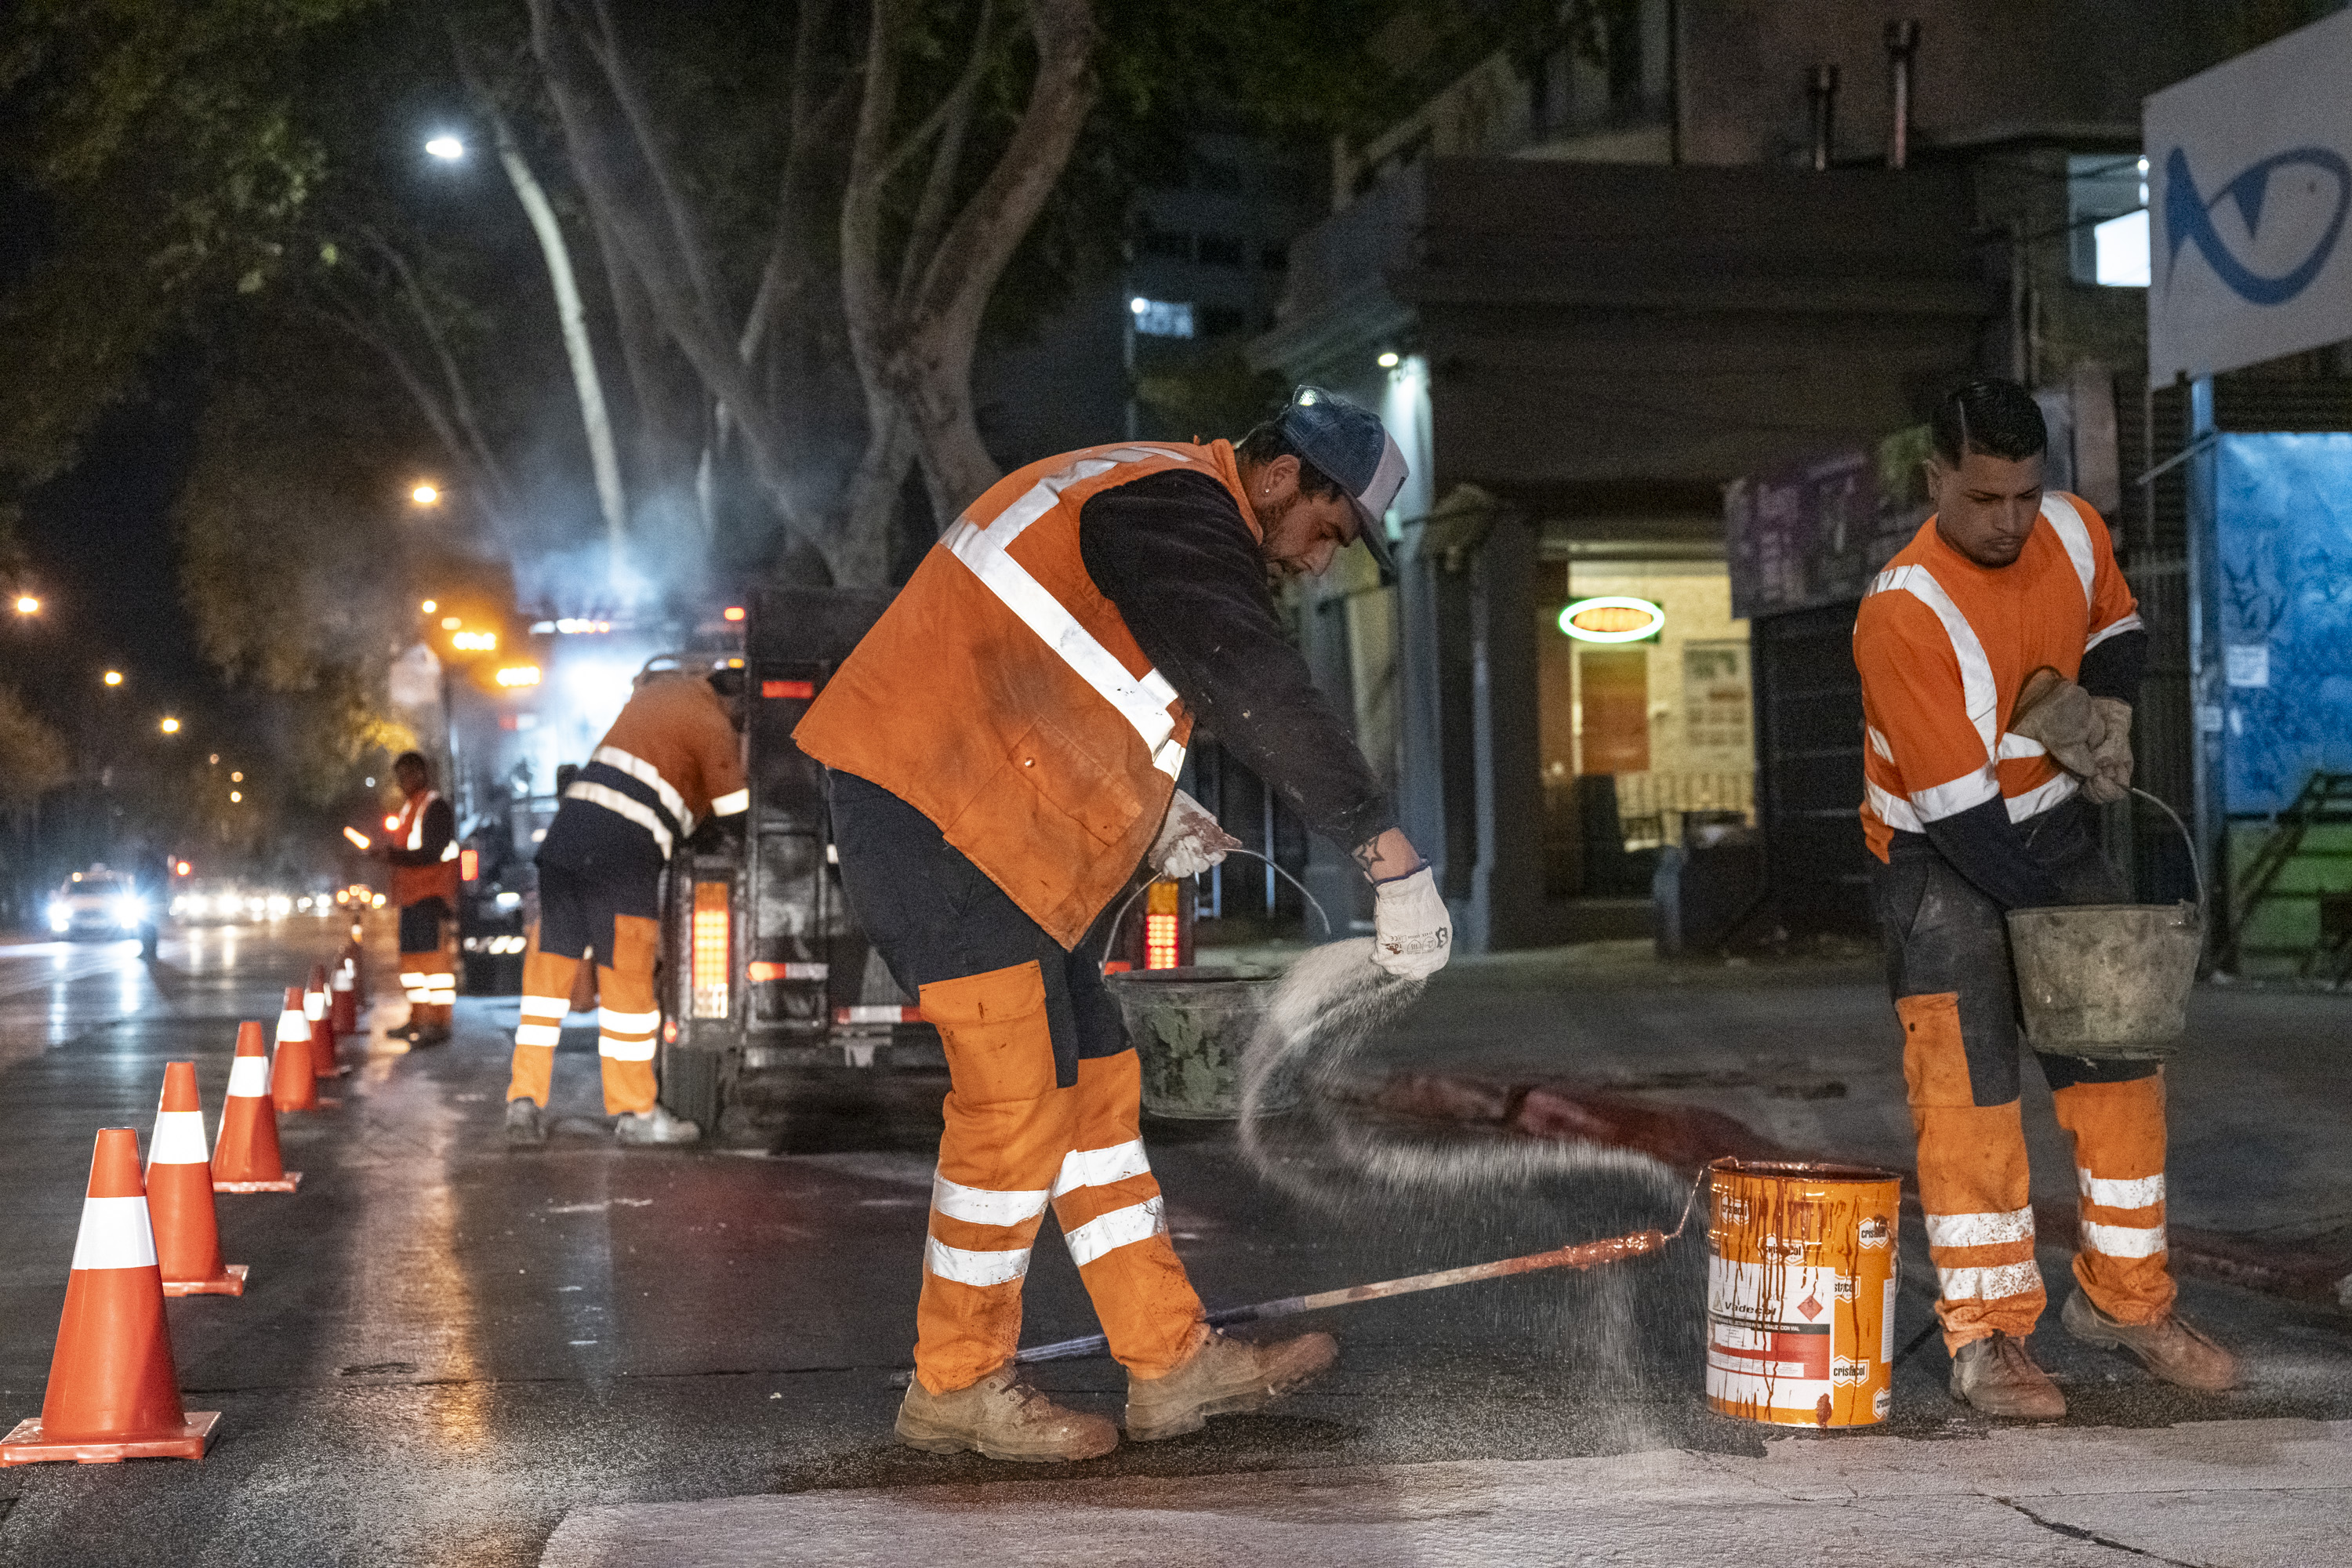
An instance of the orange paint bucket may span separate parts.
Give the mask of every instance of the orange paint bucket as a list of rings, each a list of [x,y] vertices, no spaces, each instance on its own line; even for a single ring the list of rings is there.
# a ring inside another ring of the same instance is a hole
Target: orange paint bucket
[[[1827,1427],[1876,1424],[1886,1417],[1891,1403],[1900,1179],[1896,1173],[1870,1167],[1726,1160],[1711,1163],[1706,1396],[1711,1406],[1728,1415],[1775,1424]]]

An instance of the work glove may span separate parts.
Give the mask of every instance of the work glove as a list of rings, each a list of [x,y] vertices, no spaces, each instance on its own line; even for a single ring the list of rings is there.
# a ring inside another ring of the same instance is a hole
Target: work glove
[[[2060,765],[2077,777],[2089,779],[2098,772],[2096,752],[2103,735],[2104,720],[2087,692],[2046,666],[2029,676],[2017,699],[2009,731],[2041,742]]]
[[[1373,963],[1392,976],[1412,979],[1425,978],[1445,966],[1451,947],[1450,914],[1434,884],[1433,870],[1425,866],[1409,875],[1375,884]]]
[[[2103,805],[2124,798],[2130,793],[2134,762],[2130,740],[2132,705],[2114,698],[2093,698],[2092,704],[2102,723],[2101,736],[2094,750],[2095,773],[2084,779],[2084,795],[2094,803]]]
[[[1157,837],[1145,859],[1160,878],[1179,879],[1193,876],[1221,863],[1230,850],[1244,847],[1240,840],[1226,833],[1210,813],[1184,791],[1176,790]]]

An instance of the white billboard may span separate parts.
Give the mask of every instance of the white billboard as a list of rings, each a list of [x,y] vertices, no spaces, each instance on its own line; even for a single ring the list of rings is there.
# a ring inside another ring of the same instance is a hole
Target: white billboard
[[[2152,382],[2167,385],[2179,374],[2204,376],[2352,338],[2352,237],[2345,233],[2352,199],[2352,10],[2345,10],[2149,97],[2145,105],[2144,144],[2149,166],[2149,359]]]

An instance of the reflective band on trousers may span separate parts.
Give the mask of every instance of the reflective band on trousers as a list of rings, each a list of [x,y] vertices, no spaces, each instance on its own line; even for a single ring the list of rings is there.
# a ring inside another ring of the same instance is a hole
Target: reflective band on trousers
[[[158,1164],[201,1164],[208,1162],[209,1155],[200,1111],[167,1111],[157,1114],[149,1162],[150,1168]]]
[[[154,1267],[157,1261],[146,1198],[140,1196],[86,1198],[71,1266],[73,1269],[108,1269]]]
[[[1108,1184],[1149,1172],[1150,1167],[1141,1141],[1136,1140],[1118,1145],[1092,1150],[1070,1152],[1066,1157],[1051,1193],[1055,1199],[1081,1187]]]
[[[929,1242],[926,1261],[929,1272],[944,1279],[978,1288],[998,1286],[1020,1279],[1025,1273],[1031,1251],[1027,1247],[1001,1251],[975,1251],[954,1247],[932,1238]]]
[[[1074,1261],[1082,1268],[1112,1250],[1146,1239],[1165,1229],[1163,1199],[1156,1196],[1143,1202],[1108,1213],[1066,1233],[1067,1244]]]
[[[2147,1258],[2167,1252],[2166,1227],[2161,1225],[2151,1227],[2131,1227],[2085,1221],[2081,1224],[2081,1243],[2089,1249],[2109,1258]]]
[[[2096,1177],[2089,1170],[2078,1167],[2079,1191],[2084,1198],[2101,1206],[2123,1209],[2137,1209],[2149,1206],[2165,1201],[2165,1176],[2161,1173],[2143,1178],[2114,1180]]]
[[[1011,545],[1027,527],[1053,507],[1064,489],[1114,468],[1119,461],[1138,461],[1164,453],[1139,449],[1081,460],[1041,480],[984,527],[960,519],[942,542],[1017,617],[1137,731],[1155,768],[1172,778],[1181,770],[1185,748],[1173,739],[1175,690],[1154,668],[1136,677],[1008,552]]]
[[[599,1047],[600,1056],[622,1061],[648,1061],[654,1058],[656,1049],[655,1042],[651,1037],[636,1040],[617,1040],[609,1035],[600,1036]]]
[[[2042,1282],[2035,1264],[2032,1260],[2001,1266],[1982,1268],[1937,1268],[1939,1287],[1946,1300],[1992,1300],[2028,1293],[2041,1289]]]
[[[658,1009],[632,1013],[600,1007],[598,1015],[600,1027],[607,1032],[618,1034],[650,1033],[658,1027],[661,1016]]]
[[[1926,1215],[1926,1226],[1931,1247],[1960,1247],[2007,1244],[2032,1240],[2035,1235],[2032,1212],[2030,1206],[2008,1213],[1984,1213]]]
[[[963,1222],[1005,1226],[1022,1224],[1042,1214],[1049,1196],[1046,1191],[994,1191],[966,1186],[935,1173],[932,1206],[939,1214]]]
[[[226,1091],[227,1097],[265,1098],[269,1094],[270,1063],[265,1056],[234,1058]]]
[[[517,1026],[514,1042],[520,1047],[555,1047],[560,1042],[562,1027],[560,1023],[527,1022]]]

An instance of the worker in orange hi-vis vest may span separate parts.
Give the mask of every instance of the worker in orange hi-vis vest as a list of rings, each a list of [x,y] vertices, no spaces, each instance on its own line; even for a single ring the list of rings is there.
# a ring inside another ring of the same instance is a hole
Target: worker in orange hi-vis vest
[[[392,867],[392,900],[397,911],[401,984],[411,1007],[405,1026],[387,1033],[420,1047],[445,1043],[450,1038],[457,979],[443,941],[445,921],[455,918],[459,889],[459,854],[453,807],[432,788],[432,768],[422,753],[411,750],[395,758],[393,774],[404,797],[401,809],[387,824],[387,837],[372,851]]]
[[[2052,1418],[2064,1414],[2063,1396],[2025,1348],[2044,1307],[2021,1113],[2021,1031],[2005,911],[2021,908],[2124,901],[2123,881],[2102,856],[2095,805],[2125,797],[2131,779],[2130,720],[2147,639],[2102,519],[2080,498],[2043,489],[2046,426],[2032,395],[2013,382],[1983,379],[1966,385],[1938,406],[1927,473],[1937,511],[1876,578],[1862,603],[1853,633],[1865,721],[1864,828],[1878,868],[1874,899],[1904,1047],[1904,1068],[1954,1397],[1993,1415]],[[2159,1378],[2196,1389],[2226,1389],[2236,1377],[2233,1356],[2177,1314],[2165,1244],[2165,1079],[2158,1063],[2037,1054],[2076,1163],[2082,1219],[2063,1325],[2078,1340],[2133,1352]]]
[[[951,1073],[916,1320],[915,1374],[896,1423],[899,1439],[921,1449],[1034,1460],[1090,1458],[1119,1441],[1111,1421],[1061,1406],[1015,1380],[1024,1279],[1045,1209],[1051,1207],[1128,1384],[1127,1435],[1137,1441],[1171,1436],[1286,1392],[1331,1364],[1337,1345],[1323,1333],[1255,1344],[1212,1332],[1171,1239],[1162,1197],[1139,1134],[1139,1066],[1100,973],[1104,920],[1140,867],[1167,877],[1197,875],[1239,845],[1175,784],[1196,716],[1316,831],[1352,853],[1374,889],[1375,931],[1366,968],[1423,978],[1446,962],[1451,931],[1446,907],[1349,733],[1286,638],[1268,578],[1318,573],[1358,540],[1385,566],[1384,517],[1406,476],[1404,457],[1372,413],[1303,387],[1281,416],[1234,443],[1125,442],[1046,458],[1010,475],[971,502],[809,709],[794,738],[824,765],[844,888],[864,931],[941,1035]]]

